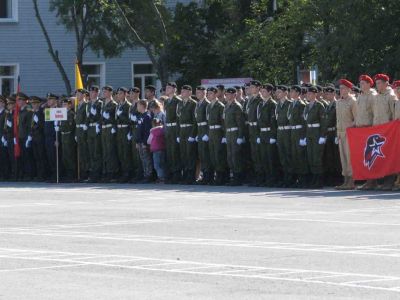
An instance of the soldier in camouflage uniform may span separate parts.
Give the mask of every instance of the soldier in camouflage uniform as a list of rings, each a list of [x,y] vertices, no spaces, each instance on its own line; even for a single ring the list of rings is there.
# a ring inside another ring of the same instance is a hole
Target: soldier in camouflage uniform
[[[203,175],[202,179],[198,181],[199,184],[206,185],[210,183],[214,175],[211,172],[211,167],[209,145],[209,131],[207,117],[207,107],[210,103],[206,97],[206,90],[204,86],[198,86],[196,89],[196,97],[198,98],[198,102],[196,105],[195,114],[197,125],[198,130],[197,137],[198,150],[201,168]]]
[[[177,140],[180,146],[180,158],[182,166],[183,176],[182,184],[195,184],[195,177],[197,154],[196,135],[197,137],[197,124],[195,116],[196,102],[191,98],[192,92],[192,87],[188,85],[184,85],[181,90],[182,101],[179,102],[177,106],[177,112],[179,133]]]
[[[119,171],[118,160],[116,153],[116,111],[117,103],[113,100],[112,96],[113,88],[110,86],[105,86],[102,90],[105,99],[103,105],[101,113],[102,137],[103,168],[104,182],[116,182],[116,177]]]
[[[341,168],[339,151],[337,138],[336,127],[336,100],[335,95],[336,95],[334,86],[328,86],[324,88],[325,97],[329,104],[325,108],[322,125],[322,134],[326,139],[326,143],[324,148],[323,163],[325,170],[325,185],[332,186],[336,186],[339,182],[341,174]]]
[[[257,108],[257,123],[259,132],[258,133],[257,143],[259,146],[259,155],[261,163],[263,167],[262,182],[259,186],[263,185],[268,187],[272,187],[276,184],[278,169],[277,151],[276,144],[277,126],[275,113],[276,109],[276,103],[272,98],[272,93],[274,88],[272,84],[266,84],[261,87],[261,95],[262,99]]]
[[[210,102],[206,109],[206,113],[208,125],[209,139],[209,147],[211,167],[212,179],[214,179],[214,172],[215,174],[215,181],[210,182],[216,185],[224,185],[226,182],[229,176],[227,172],[226,144],[226,140],[224,130],[224,119],[223,121],[224,104],[217,99],[217,90],[214,86],[207,89],[207,97]],[[221,143],[224,139],[225,143]]]
[[[257,109],[260,102],[262,102],[262,99],[260,95],[260,90],[261,84],[258,80],[254,80],[250,82],[250,88],[251,96],[248,101],[245,112],[246,112],[247,122],[249,134],[250,152],[252,163],[253,176],[254,180],[250,185],[253,186],[258,186],[262,184],[264,180],[263,176],[263,172],[259,155],[259,144],[257,144],[257,139],[259,136],[257,124]]]
[[[225,134],[226,138],[224,141],[227,145],[227,158],[229,167],[233,174],[232,181],[227,185],[234,186],[241,185],[242,183],[243,162],[242,157],[242,151],[241,147],[244,142],[244,128],[245,124],[244,113],[241,105],[235,100],[236,96],[236,89],[232,88],[228,88],[226,91],[226,95],[227,103],[224,110],[224,114]]]
[[[35,181],[46,181],[46,169],[47,165],[46,160],[45,146],[44,135],[44,127],[45,123],[43,109],[40,107],[42,103],[42,99],[33,95],[31,98],[32,113],[33,112],[31,125],[30,132],[30,136],[32,137],[31,146],[33,154],[33,160],[35,164],[36,170],[36,176]]]
[[[140,94],[140,90],[137,86],[129,89],[129,95],[128,100],[131,104],[129,113],[130,123],[130,131],[128,135],[128,139],[131,143],[132,163],[132,170],[133,172],[131,182],[134,183],[141,181],[143,176],[142,164],[140,158],[138,149],[137,149],[135,140],[136,140],[137,123],[138,117],[138,111],[137,107],[139,99]]]
[[[89,92],[84,89],[78,89],[76,92],[76,101],[78,101],[77,111],[75,113],[75,124],[76,122],[75,138],[77,145],[78,152],[79,174],[79,180],[84,181],[88,179],[90,167],[90,160],[89,155],[87,134],[88,132],[88,119],[89,111],[88,106],[87,97],[89,97]]]
[[[308,185],[307,180],[308,168],[306,147],[307,143],[306,136],[306,126],[304,118],[304,110],[306,105],[300,98],[301,91],[301,87],[297,85],[293,85],[290,90],[290,97],[292,100],[292,102],[288,109],[287,115],[291,129],[291,143],[292,163],[294,168],[293,173],[296,177],[293,185],[292,186],[300,188],[304,188]]]
[[[26,181],[31,181],[33,177],[32,155],[31,146],[32,137],[30,135],[30,129],[32,118],[32,111],[28,104],[29,97],[20,91],[17,95],[17,103],[20,108],[18,116],[18,141],[20,148],[20,155],[19,159],[18,176],[19,180]]]
[[[128,92],[128,89],[124,87],[120,87],[117,91],[117,96],[118,105],[116,111],[117,135],[117,151],[120,165],[121,175],[119,182],[124,183],[128,182],[130,175],[132,172],[132,159],[130,135],[130,108],[131,104],[127,101],[126,96]]]
[[[277,145],[279,153],[279,157],[280,161],[283,171],[283,180],[276,185],[279,187],[290,187],[293,183],[293,164],[291,148],[291,126],[289,125],[288,114],[289,107],[293,104],[287,97],[288,93],[287,92],[288,88],[283,85],[277,85],[275,93],[278,101],[276,107],[275,115],[277,120]]]
[[[181,176],[181,164],[179,152],[179,144],[177,141],[179,130],[178,126],[177,108],[178,104],[182,101],[176,94],[177,85],[173,82],[169,82],[166,86],[166,94],[169,98],[164,102],[164,106],[166,117],[166,127],[165,138],[166,146],[167,164],[167,168],[168,174],[166,183],[171,183],[176,184],[180,182]]]
[[[311,188],[323,188],[323,168],[322,159],[324,146],[326,142],[326,138],[321,127],[323,121],[325,108],[322,103],[317,100],[317,95],[318,89],[315,87],[309,87],[307,95],[308,103],[305,108],[304,113],[304,118],[306,122],[307,154],[308,163],[312,177],[310,185]]]
[[[7,147],[8,160],[10,165],[10,179],[14,181],[18,180],[17,175],[17,160],[14,155],[14,146],[16,142],[14,139],[14,117],[16,100],[15,95],[7,96],[7,113],[5,119],[5,123],[3,137],[4,135]]]
[[[70,98],[65,97],[63,100],[63,107],[67,109],[67,120],[61,122],[59,128],[61,135],[62,162],[65,170],[65,175],[64,182],[71,182],[75,181],[76,176],[77,164],[76,156],[77,152],[76,150],[75,131],[76,124],[75,123],[75,114],[72,108],[72,102]]]
[[[87,122],[88,126],[87,137],[87,142],[89,154],[89,163],[90,173],[88,183],[94,183],[98,182],[101,178],[102,172],[102,151],[101,128],[101,113],[103,105],[103,101],[99,99],[99,86],[91,86],[89,90],[90,96],[87,106]]]

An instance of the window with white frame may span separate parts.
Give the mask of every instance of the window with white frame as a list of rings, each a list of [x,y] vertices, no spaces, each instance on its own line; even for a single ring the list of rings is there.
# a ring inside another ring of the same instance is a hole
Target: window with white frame
[[[18,0],[0,0],[0,23],[3,22],[16,22],[18,19]]]
[[[101,89],[101,87],[105,86],[105,64],[103,63],[84,63],[82,66],[82,75],[84,79],[86,82],[86,86],[89,87],[93,85],[98,85]]]
[[[16,92],[16,88],[18,75],[18,65],[13,64],[15,65],[0,64],[0,94],[6,96],[10,95]]]
[[[148,62],[134,62],[132,65],[133,82],[133,86],[138,87],[141,89],[141,98],[144,98],[144,90],[145,86],[150,85],[154,85],[155,87],[156,83],[157,76],[155,73],[154,68],[152,64]]]

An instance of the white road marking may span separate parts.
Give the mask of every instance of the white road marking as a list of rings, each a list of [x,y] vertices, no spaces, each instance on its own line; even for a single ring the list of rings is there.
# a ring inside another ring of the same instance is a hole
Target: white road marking
[[[148,264],[138,265],[129,265],[101,262],[87,262],[76,259],[72,259],[29,257],[29,253],[43,253],[44,255],[55,254],[71,254],[71,256],[81,255],[96,256],[96,254],[46,251],[1,248],[10,252],[21,252],[26,253],[27,257],[16,256],[0,255],[0,258],[24,260],[60,262],[74,264],[70,267],[75,267],[79,265],[86,266],[96,266],[116,268],[120,268],[159,272],[190,274],[209,276],[217,276],[260,279],[263,280],[272,280],[292,282],[307,283],[345,287],[357,288],[395,292],[400,292],[398,285],[391,287],[372,285],[367,285],[372,279],[374,284],[384,281],[400,281],[400,277],[369,274],[339,272],[286,268],[259,267],[242,265],[220,264],[208,263],[192,261],[162,259],[146,257],[107,255],[107,258],[111,256],[123,259],[127,258],[148,260],[158,262],[152,266]],[[223,269],[227,268],[230,270],[222,271],[207,272],[198,270],[157,268],[157,266],[168,265],[195,265],[199,267],[219,267]],[[356,281],[346,281],[342,282],[332,281],[324,281],[322,275],[338,275],[334,278],[347,277],[352,277],[365,278],[362,282],[354,283]],[[308,274],[320,274],[319,280],[313,279],[307,279],[308,277],[301,277]],[[246,271],[234,273],[230,271],[247,269],[250,274],[246,274]],[[9,272],[13,270],[7,269],[2,272]],[[98,255],[99,259],[105,255]],[[290,277],[295,274],[298,277]],[[265,274],[263,271],[271,272]],[[63,267],[69,267],[64,264]]]
[[[253,241],[239,240],[217,239],[183,237],[144,235],[136,235],[112,233],[86,232],[79,231],[49,230],[23,230],[19,231],[0,231],[0,234],[21,235],[46,236],[90,239],[111,240],[139,242],[153,243],[170,244],[200,245],[205,246],[239,247],[248,248],[255,248],[292,251],[331,253],[349,255],[374,256],[400,258],[400,244],[382,245],[360,245],[356,246],[336,245],[328,245],[297,243],[290,243],[271,241]],[[383,248],[385,247],[399,247],[397,248]]]

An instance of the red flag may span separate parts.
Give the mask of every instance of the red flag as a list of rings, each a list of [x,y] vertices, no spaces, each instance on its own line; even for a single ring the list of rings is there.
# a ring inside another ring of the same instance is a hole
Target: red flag
[[[14,127],[14,138],[16,139],[16,143],[14,146],[14,157],[16,158],[20,157],[21,153],[21,149],[20,149],[18,132],[19,126],[19,114],[20,108],[18,104],[18,94],[20,91],[20,76],[18,76],[17,93],[16,101],[16,105],[14,111],[13,119]]]
[[[399,157],[400,149],[400,120],[397,120],[380,125],[361,128],[347,128],[347,136],[349,144],[351,162],[353,170],[353,179],[358,180],[375,179],[398,173],[400,173],[400,161]]]

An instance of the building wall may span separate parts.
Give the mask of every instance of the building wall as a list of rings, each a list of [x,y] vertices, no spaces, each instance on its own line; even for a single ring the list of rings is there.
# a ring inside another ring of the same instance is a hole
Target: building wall
[[[60,73],[52,59],[48,51],[47,44],[35,16],[32,0],[12,0],[18,2],[18,21],[8,23],[0,22],[0,39],[2,42],[0,49],[0,66],[6,64],[17,63],[21,82],[21,87],[27,94],[32,95],[44,96],[49,91],[60,94],[67,92]],[[127,50],[119,57],[105,60],[103,57],[99,57],[91,51],[86,52],[84,58],[84,62],[100,62],[105,63],[105,82],[115,87],[122,86],[130,87],[132,84],[132,62],[138,62],[149,61],[146,52],[141,48],[131,50]],[[38,1],[41,15],[53,44],[54,49],[58,50],[62,62],[73,87],[74,83],[75,39],[73,33],[68,33],[63,25],[58,25],[55,14],[48,9],[48,1]],[[176,0],[167,0],[166,4],[170,9],[175,5]],[[189,2],[191,1],[185,0],[182,2]]]

